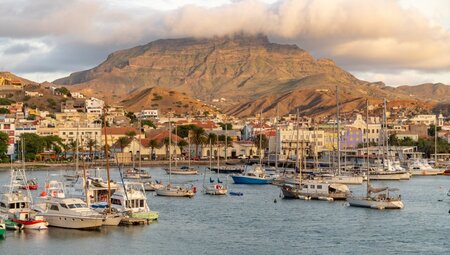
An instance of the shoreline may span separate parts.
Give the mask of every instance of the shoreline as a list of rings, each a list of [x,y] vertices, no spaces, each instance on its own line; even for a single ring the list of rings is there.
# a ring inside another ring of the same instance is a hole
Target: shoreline
[[[63,163],[59,162],[50,163],[42,162],[25,162],[25,169],[31,171],[43,169],[52,170],[66,170],[75,168],[75,162],[67,162]],[[141,164],[144,167],[161,167],[168,166],[169,162],[166,160],[157,160],[153,161],[142,161]],[[6,171],[12,168],[21,168],[23,163],[0,163],[0,171]],[[104,167],[106,162],[104,161],[96,161],[94,162],[86,162],[86,168],[99,167]],[[201,160],[199,161],[191,161],[191,165],[209,165],[209,161]],[[231,159],[226,162],[231,163],[244,163],[241,159]],[[182,161],[178,161],[178,165],[188,165],[187,159]],[[110,162],[110,167],[116,167],[116,162]],[[79,168],[82,168],[83,161],[79,163]],[[131,163],[127,164],[123,164],[127,166],[132,164]],[[212,164],[214,165],[215,160]]]

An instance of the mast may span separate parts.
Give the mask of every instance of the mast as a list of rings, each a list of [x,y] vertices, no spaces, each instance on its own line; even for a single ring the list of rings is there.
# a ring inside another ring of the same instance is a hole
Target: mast
[[[279,103],[277,103],[276,114],[276,122],[275,126],[276,130],[275,143],[275,168],[277,172],[278,170],[278,145],[279,141],[278,136],[279,135],[278,132],[279,123],[278,119],[279,113]]]
[[[171,125],[170,112],[169,115],[169,126],[168,124],[169,132],[169,146],[168,144],[169,150],[169,185],[171,182],[171,176],[172,162],[172,158],[171,145],[172,141],[171,136]]]
[[[141,148],[142,146],[141,141],[142,143],[141,136],[141,131],[142,127],[141,120],[141,116],[139,116],[138,130],[140,131],[138,132],[139,138],[139,162],[138,160],[139,170],[143,169],[142,168],[142,158],[141,154],[142,148]]]
[[[105,110],[103,117],[104,128],[105,148],[106,167],[107,179],[107,183],[108,191],[107,195],[108,209],[108,213],[111,213],[111,193],[110,174],[109,156],[108,141],[107,134],[107,130],[106,125],[107,127],[106,118],[106,112]],[[125,191],[126,193],[126,188]]]
[[[301,186],[302,172],[302,167],[300,163],[299,145],[299,111],[297,107],[296,125],[296,165],[298,170],[299,168],[299,172],[300,184]]]
[[[177,134],[177,125],[175,122],[175,133],[176,137],[178,137]],[[179,160],[175,159],[175,168],[177,168],[177,161]],[[170,136],[171,134],[171,129],[170,131]],[[176,157],[177,159],[177,156]]]
[[[319,168],[318,156],[317,149],[317,126],[314,122],[314,156],[315,170],[318,170]]]
[[[259,145],[260,161],[259,163],[262,167],[262,162],[263,154],[261,153],[262,145],[262,109],[260,112],[260,130],[259,141]]]
[[[78,143],[79,135],[79,122],[77,122],[76,137],[76,174],[78,174],[79,166],[79,141]]]
[[[191,133],[189,129],[188,132],[188,153],[189,151],[188,160],[188,168],[191,169],[191,146],[189,145],[191,145],[190,141],[191,143],[190,138],[191,140],[190,136],[190,132]]]
[[[220,156],[220,146],[218,136],[216,136],[216,142],[218,147],[217,152],[218,150],[217,161],[217,177],[219,180],[219,172],[220,166],[219,168]]]
[[[83,157],[83,179],[84,183],[83,187],[84,187],[85,198],[87,206],[89,206],[89,202],[88,187],[87,179],[86,174],[86,170],[85,157]],[[81,137],[82,151],[83,156],[84,154],[84,143],[82,138]]]
[[[383,115],[384,129],[383,134],[384,138],[383,140],[385,148],[386,156],[386,160],[390,159],[389,158],[388,138],[387,123],[387,112],[386,99],[385,97],[383,101],[384,103],[384,110]]]
[[[366,144],[367,162],[367,191],[366,195],[367,199],[369,197],[370,179],[370,172],[369,151],[369,108],[368,99],[366,99]]]
[[[342,174],[341,173],[341,164],[340,141],[340,122],[339,117],[340,113],[339,104],[339,89],[337,85],[336,87],[336,100],[337,110],[336,114],[337,126],[337,150],[338,168],[338,175]]]
[[[228,145],[227,136],[227,123],[225,123],[225,162],[227,162],[227,149]]]
[[[434,160],[435,164],[434,165],[436,169],[438,163],[437,158],[437,126],[438,120],[436,120],[434,127],[434,132],[435,134],[434,139],[435,137],[434,146]]]

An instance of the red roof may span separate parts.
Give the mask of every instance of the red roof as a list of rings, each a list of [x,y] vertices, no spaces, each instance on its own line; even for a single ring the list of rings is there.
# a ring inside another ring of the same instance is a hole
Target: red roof
[[[110,135],[126,135],[126,133],[130,132],[134,132],[137,134],[138,134],[138,130],[136,128],[130,127],[107,127],[106,130],[107,134]],[[105,128],[102,128],[102,134],[104,135]]]
[[[144,146],[148,146],[149,141],[151,140],[155,140],[159,143],[161,143],[164,138],[169,137],[169,133],[171,133],[167,130],[153,130],[146,133],[146,138],[144,139],[142,139],[141,144]],[[171,137],[172,141],[177,143],[182,140],[184,139],[180,137],[175,135],[176,134],[171,134]]]

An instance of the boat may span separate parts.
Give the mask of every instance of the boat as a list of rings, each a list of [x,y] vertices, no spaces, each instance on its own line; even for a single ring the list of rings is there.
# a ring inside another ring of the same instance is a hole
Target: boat
[[[24,225],[23,225],[19,223],[17,223],[11,220],[10,220],[7,216],[4,220],[6,227],[7,230],[14,230],[12,231],[22,230],[24,229]]]
[[[34,210],[31,209],[32,199],[31,195],[30,190],[27,189],[25,194],[19,188],[24,185],[20,183],[16,180],[23,180],[26,184],[26,176],[23,168],[17,170],[11,170],[11,181],[9,185],[5,186],[5,190],[0,199],[0,212],[8,215],[8,218],[12,221],[26,229],[33,229],[40,230],[47,229],[48,224],[46,220],[42,216],[37,214]]]
[[[238,174],[232,175],[231,176],[235,184],[271,184],[275,178],[273,176],[267,175],[262,165],[258,164],[255,164],[249,167],[246,167],[246,171],[242,174]]]
[[[339,175],[327,174],[323,174],[321,175],[317,175],[313,178],[316,180],[320,180],[327,183],[334,183],[352,185],[358,185],[362,184],[364,180],[363,176],[351,175]]]
[[[35,178],[33,179],[28,180],[26,184],[21,186],[20,188],[26,190],[26,189],[31,190],[37,190],[38,188],[37,179]]]
[[[129,168],[125,171],[124,172],[124,179],[146,179],[151,178],[151,176],[146,170],[139,168],[132,167],[134,168]]]
[[[171,183],[172,167],[172,150],[173,149],[169,148],[169,179],[167,185],[160,188],[155,191],[157,196],[179,197],[186,197],[190,198],[194,196],[195,196],[196,191],[196,187],[192,185],[188,186],[184,186],[174,185]],[[169,147],[170,147],[172,143],[171,127],[170,116],[169,118]]]
[[[219,172],[219,171],[224,174],[240,174],[244,172],[245,168],[243,165],[235,165],[237,166],[231,165],[227,165],[225,166],[213,167],[207,168],[211,171],[215,172]]]
[[[102,215],[92,209],[89,208],[85,202],[78,198],[64,198],[50,197],[45,200],[44,206],[40,208],[41,212],[40,214],[46,218],[48,222],[49,226],[56,227],[72,229],[96,229],[100,228],[103,224],[103,219]]]
[[[158,219],[160,213],[150,210],[145,193],[144,187],[142,183],[136,182],[125,182],[123,186],[118,189],[111,197],[111,202],[112,208],[133,218],[145,219],[150,222]]]
[[[430,166],[426,160],[414,159],[409,163],[409,170],[412,176],[429,176],[440,175],[444,174],[445,170],[446,169],[435,169]]]
[[[305,181],[300,184],[301,185],[284,184],[281,188],[282,193],[284,198],[290,199],[317,200],[324,200],[328,201],[341,200],[346,200],[349,194],[349,190],[346,184],[331,184],[323,182],[313,181]]]
[[[227,186],[222,184],[222,180],[221,182],[219,176],[219,171],[217,171],[217,185],[211,177],[210,178],[209,184],[206,184],[205,180],[206,176],[206,172],[204,173],[203,180],[203,193],[209,195],[226,195],[228,191],[228,190]],[[219,166],[220,158],[218,155],[217,160],[217,169],[219,169]],[[209,166],[211,169],[212,161],[212,157],[209,157],[209,162],[210,166]],[[211,143],[211,139],[209,140],[210,146],[210,148],[212,148]],[[220,151],[220,146],[219,146],[217,151]],[[218,143],[218,136],[217,138],[217,145]]]
[[[6,227],[5,220],[2,218],[0,218],[0,238],[3,238],[3,240],[6,236]]]
[[[351,196],[347,200],[350,206],[359,207],[369,208],[374,209],[402,209],[404,206],[400,195],[396,196],[392,196],[390,192],[398,191],[398,189],[391,189],[387,187],[379,188],[375,188],[371,187],[370,182],[372,177],[369,173],[370,169],[369,160],[369,154],[368,133],[366,133],[367,147],[367,182],[366,195],[362,197]],[[366,101],[367,112],[366,119],[369,120],[368,113],[368,101]]]
[[[198,174],[198,170],[194,168],[186,166],[182,166],[180,167],[176,167],[171,169],[167,168],[166,171],[166,172],[168,175],[170,170],[172,175],[196,175]]]
[[[164,186],[161,182],[154,180],[151,180],[147,181],[143,181],[142,183],[144,186],[144,190],[147,191],[155,191],[155,190],[163,188]]]

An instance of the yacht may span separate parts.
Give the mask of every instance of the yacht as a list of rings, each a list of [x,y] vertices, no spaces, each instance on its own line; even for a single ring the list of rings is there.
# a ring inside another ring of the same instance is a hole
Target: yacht
[[[171,174],[176,175],[196,175],[198,174],[198,170],[194,168],[186,166],[182,166],[180,167],[175,167],[171,169],[167,168],[168,169],[165,169],[167,174],[169,174],[169,171],[171,171]]]
[[[117,210],[117,211],[128,215],[133,218],[145,219],[149,222],[153,221],[158,219],[160,213],[150,210],[145,193],[145,190],[143,184],[138,182],[125,182],[124,187],[120,187],[111,197],[112,208]]]
[[[49,197],[45,202],[45,207],[41,207],[42,212],[40,213],[47,219],[49,226],[73,229],[97,229],[102,226],[103,222],[103,217],[97,212],[92,209],[88,208],[85,202],[78,198],[63,198]]]
[[[255,164],[248,168],[247,168],[245,172],[243,174],[239,174],[231,175],[232,178],[235,184],[268,184],[272,183],[275,178],[274,176],[267,175],[262,165],[260,164]]]
[[[444,170],[438,169],[433,169],[428,163],[425,159],[414,159],[409,162],[409,170],[412,176],[426,176],[443,174]]]
[[[151,176],[148,172],[143,169],[137,168],[130,168],[125,171],[124,172],[124,179],[146,179],[151,178]]]
[[[343,184],[329,184],[329,183],[312,180],[310,181],[304,181],[298,185],[288,184],[284,184],[281,188],[282,193],[284,198],[288,198],[308,200],[314,199],[315,200],[324,200],[328,201],[341,200],[346,200],[350,193],[347,185]]]

